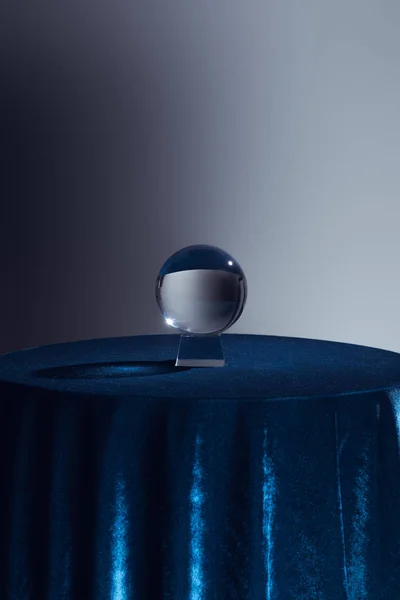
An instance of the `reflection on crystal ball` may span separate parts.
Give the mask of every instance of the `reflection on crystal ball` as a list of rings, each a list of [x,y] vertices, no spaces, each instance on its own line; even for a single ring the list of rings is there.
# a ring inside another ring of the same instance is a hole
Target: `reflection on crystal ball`
[[[206,335],[219,334],[233,325],[241,315],[246,301],[247,293],[247,284],[245,275],[239,264],[228,253],[214,246],[202,245],[193,245],[182,249],[172,255],[161,268],[156,281],[156,299],[163,316],[167,324],[188,334]]]

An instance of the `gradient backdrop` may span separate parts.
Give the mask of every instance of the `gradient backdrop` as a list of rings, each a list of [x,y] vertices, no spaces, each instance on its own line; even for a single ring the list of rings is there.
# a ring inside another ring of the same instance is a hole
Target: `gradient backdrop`
[[[400,4],[395,0],[229,0],[195,2],[150,0],[103,2],[76,0],[69,2],[4,2],[0,10],[1,127],[0,228],[0,352],[72,339],[166,332],[154,300],[154,282],[160,264],[175,250],[192,243],[218,244],[239,259],[249,279],[248,307],[233,331],[321,338],[372,345],[400,351],[399,295],[400,224]]]

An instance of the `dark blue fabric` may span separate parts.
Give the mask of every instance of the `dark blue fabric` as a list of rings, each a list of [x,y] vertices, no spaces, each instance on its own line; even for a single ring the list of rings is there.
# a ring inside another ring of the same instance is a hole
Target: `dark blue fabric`
[[[0,598],[7,600],[216,600],[400,600],[400,355],[370,348],[310,340],[233,334],[222,336],[228,366],[214,369],[174,369],[179,336],[150,336],[81,342],[28,350],[0,357],[1,450],[2,493],[0,497]]]

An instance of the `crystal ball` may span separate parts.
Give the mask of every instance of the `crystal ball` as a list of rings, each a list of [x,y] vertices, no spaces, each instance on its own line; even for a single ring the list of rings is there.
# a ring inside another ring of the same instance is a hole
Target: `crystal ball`
[[[183,248],[169,257],[161,268],[156,281],[156,301],[167,324],[187,334],[196,335],[215,335],[223,332],[233,325],[241,315],[247,298],[247,284],[245,275],[242,269],[235,259],[226,252],[216,247],[207,245],[194,245]]]

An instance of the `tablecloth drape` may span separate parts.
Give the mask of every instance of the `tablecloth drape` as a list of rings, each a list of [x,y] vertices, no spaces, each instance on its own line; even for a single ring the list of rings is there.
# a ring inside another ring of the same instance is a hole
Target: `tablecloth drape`
[[[400,600],[400,354],[364,347],[302,339],[229,334],[222,337],[228,366],[214,369],[175,369],[174,364],[179,338],[173,335],[97,340],[30,349],[0,357],[0,464],[1,472],[0,519],[1,547],[0,598],[11,600]]]

